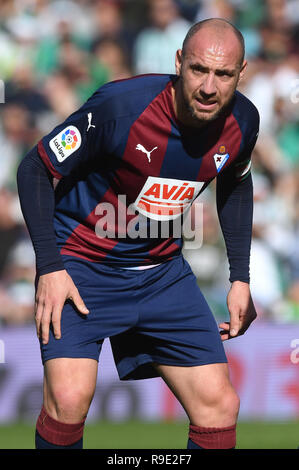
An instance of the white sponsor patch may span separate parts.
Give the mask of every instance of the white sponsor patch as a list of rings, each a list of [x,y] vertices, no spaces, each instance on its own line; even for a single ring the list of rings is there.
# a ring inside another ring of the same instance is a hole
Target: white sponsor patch
[[[198,182],[149,176],[138,196],[134,204],[135,208],[142,214],[152,219],[163,221],[175,219],[183,214],[190,206],[199,193],[205,182]]]
[[[51,140],[49,144],[58,161],[63,162],[67,158],[73,153],[80,148],[81,144],[81,135],[79,130],[74,126],[68,126],[53,138]]]

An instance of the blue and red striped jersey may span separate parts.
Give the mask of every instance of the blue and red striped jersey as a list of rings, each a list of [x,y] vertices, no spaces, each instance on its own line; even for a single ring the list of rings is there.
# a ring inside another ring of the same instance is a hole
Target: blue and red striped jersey
[[[250,157],[257,138],[259,118],[256,107],[237,90],[227,110],[216,119],[200,129],[187,129],[177,121],[174,110],[171,89],[177,76],[156,74],[139,76],[107,84],[98,89],[83,106],[39,142],[38,147],[39,155],[55,179],[59,180],[55,190],[56,201],[54,219],[57,242],[61,254],[74,256],[92,261],[123,266],[138,266],[160,263],[179,255],[182,247],[182,237],[169,232],[167,237],[161,235],[158,228],[158,236],[152,237],[143,230],[150,222],[159,225],[170,222],[185,213],[193,202],[215,177],[224,176],[228,168],[233,169],[236,180],[241,180],[250,174]]]

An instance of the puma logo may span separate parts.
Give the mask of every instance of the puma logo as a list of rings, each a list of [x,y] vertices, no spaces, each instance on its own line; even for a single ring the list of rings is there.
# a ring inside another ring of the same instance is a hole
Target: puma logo
[[[147,155],[148,161],[151,162],[151,154],[154,150],[158,148],[157,146],[152,149],[151,151],[147,151],[141,144],[137,144],[136,149],[139,150]]]
[[[92,113],[88,113],[87,118],[88,116],[88,124],[87,133],[91,127],[95,128],[96,126],[92,124],[91,125],[92,119]]]

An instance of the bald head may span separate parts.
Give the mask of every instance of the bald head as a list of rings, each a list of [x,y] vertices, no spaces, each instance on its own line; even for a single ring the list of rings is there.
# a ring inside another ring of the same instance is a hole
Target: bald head
[[[183,48],[177,51],[175,60],[178,79],[175,86],[175,95],[174,99],[175,109],[179,120],[188,126],[202,126],[213,120],[217,119],[229,105],[233,98],[239,82],[244,75],[247,63],[244,59],[244,41],[240,32],[228,21],[221,19],[210,19],[195,24],[188,32],[183,44]]]
[[[235,26],[226,20],[219,18],[211,18],[199,22],[193,25],[189,30],[184,40],[182,48],[182,55],[185,56],[187,52],[190,41],[195,35],[200,32],[211,33],[215,39],[215,37],[222,41],[226,34],[226,36],[232,35],[236,40],[237,45],[238,44],[240,56],[240,66],[243,63],[245,54],[245,48],[243,35],[241,33]]]

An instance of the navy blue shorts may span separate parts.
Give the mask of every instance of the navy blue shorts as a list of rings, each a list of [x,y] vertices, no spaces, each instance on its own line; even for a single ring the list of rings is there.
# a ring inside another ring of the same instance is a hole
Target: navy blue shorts
[[[61,326],[62,338],[56,341],[51,330],[48,345],[41,344],[41,350],[43,363],[49,359],[61,357],[80,358],[91,358],[98,361],[103,340],[109,336],[116,366],[120,379],[140,379],[154,377],[158,375],[152,363],[182,366],[191,366],[227,362],[223,346],[215,319],[197,284],[196,279],[187,262],[182,256],[150,269],[142,270],[128,270],[86,261],[75,257],[63,256],[65,267],[76,285],[90,313],[86,316],[79,313],[70,300],[66,302],[62,311]]]

